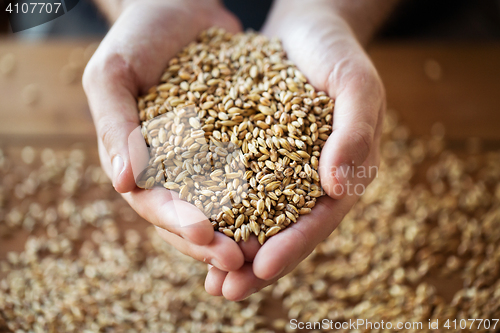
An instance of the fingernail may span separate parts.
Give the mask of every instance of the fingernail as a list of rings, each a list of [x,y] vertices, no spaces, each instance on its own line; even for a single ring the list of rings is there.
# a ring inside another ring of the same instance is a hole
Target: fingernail
[[[123,160],[120,155],[116,155],[113,159],[112,161],[113,177],[113,183],[116,184],[118,176],[120,175],[123,170],[124,164]]]
[[[226,271],[228,270],[222,266],[214,257],[210,262],[211,264],[212,265],[218,268],[219,269]]]

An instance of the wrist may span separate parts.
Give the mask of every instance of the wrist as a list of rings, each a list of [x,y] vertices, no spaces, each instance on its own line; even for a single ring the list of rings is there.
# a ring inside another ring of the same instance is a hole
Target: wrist
[[[113,24],[118,18],[127,8],[137,6],[160,6],[164,5],[167,6],[193,8],[193,11],[198,10],[205,10],[219,8],[223,7],[222,0],[94,0],[99,9],[104,15],[110,24]]]
[[[383,0],[379,1],[367,0],[310,0],[306,1],[300,0],[275,0],[273,11],[278,15],[273,15],[275,19],[279,20],[283,17],[290,16],[302,17],[308,13],[312,16],[324,17],[329,16],[331,24],[346,24],[348,29],[363,46],[367,44],[392,11],[399,0]]]
[[[379,1],[367,0],[325,0],[332,3],[332,8],[350,27],[362,45],[367,45],[388,17],[398,2],[398,0],[383,0]]]

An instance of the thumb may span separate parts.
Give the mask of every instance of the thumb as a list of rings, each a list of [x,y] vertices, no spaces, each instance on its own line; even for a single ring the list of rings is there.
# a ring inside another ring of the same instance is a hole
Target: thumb
[[[93,64],[89,64],[83,76],[83,85],[86,93],[99,140],[103,145],[107,153],[108,160],[101,160],[102,165],[110,174],[115,189],[120,193],[125,193],[133,190],[136,186],[130,155],[134,150],[128,148],[135,141],[139,147],[143,146],[146,152],[138,153],[136,148],[136,155],[141,156],[142,159],[147,158],[147,149],[141,136],[137,136],[139,123],[139,118],[135,99],[131,91],[131,81],[130,77],[119,63],[114,62],[106,64],[106,71],[96,69]]]
[[[348,182],[352,183],[353,173],[358,166],[362,166],[372,149],[380,112],[383,108],[385,98],[382,84],[375,69],[347,23],[335,11],[321,3],[315,7],[304,1],[300,3],[310,7],[298,8],[287,7],[284,0],[277,4],[264,28],[267,34],[280,36],[290,59],[295,62],[314,87],[326,91],[331,98],[335,99],[334,118],[332,132],[321,152],[319,167],[322,188],[332,198],[339,199],[345,196]]]
[[[345,196],[349,187],[360,182],[356,177],[373,148],[375,132],[384,103],[384,90],[376,71],[368,66],[368,70],[362,70],[352,75],[342,77],[344,82],[339,90],[333,82],[342,82],[334,76],[336,71],[329,78],[329,96],[337,96],[335,103],[332,133],[325,144],[320,158],[319,171],[324,191],[332,198],[339,199]]]

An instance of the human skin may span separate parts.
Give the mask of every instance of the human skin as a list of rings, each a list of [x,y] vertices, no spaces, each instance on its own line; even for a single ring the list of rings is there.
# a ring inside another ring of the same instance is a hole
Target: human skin
[[[385,103],[384,89],[376,70],[364,51],[363,46],[386,16],[395,1],[388,0],[375,3],[370,0],[309,0],[276,0],[262,32],[267,35],[280,37],[288,56],[306,76],[316,89],[326,91],[335,101],[333,131],[326,143],[320,159],[321,184],[327,195],[320,198],[310,214],[301,216],[299,221],[270,239],[261,247],[254,236],[249,241],[237,243],[220,233],[214,231],[209,221],[203,218],[189,226],[181,226],[198,213],[197,208],[186,203],[174,215],[172,205],[177,196],[162,188],[144,190],[137,188],[133,176],[127,144],[130,133],[139,125],[136,98],[157,83],[169,59],[195,38],[199,32],[215,25],[232,32],[241,31],[241,26],[237,19],[216,0],[131,0],[127,2],[98,0],[110,21],[116,20],[89,63],[84,73],[83,82],[98,135],[99,154],[103,168],[112,180],[115,188],[140,215],[155,225],[160,236],[183,253],[211,265],[205,283],[206,291],[213,295],[222,295],[230,300],[240,300],[270,284],[289,272],[312,252],[314,248],[334,230],[357,200],[358,196],[336,191],[338,185],[355,184],[368,185],[373,178],[361,178],[343,177],[339,169],[377,166],[379,161],[379,146]]]

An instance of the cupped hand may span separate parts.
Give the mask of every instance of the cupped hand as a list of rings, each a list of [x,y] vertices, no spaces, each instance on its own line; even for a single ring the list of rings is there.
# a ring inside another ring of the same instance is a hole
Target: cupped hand
[[[155,188],[151,190],[143,190],[136,187],[128,145],[130,135],[139,125],[139,119],[136,98],[158,82],[169,60],[185,46],[194,40],[200,32],[212,26],[218,26],[235,33],[242,28],[235,17],[223,8],[218,0],[154,0],[136,1],[132,0],[124,9],[88,64],[83,77],[83,85],[87,95],[98,137],[98,147],[102,167],[111,179],[115,188],[141,216],[156,226],[161,237],[184,253],[194,258],[211,264],[219,269],[228,271],[240,268],[244,262],[244,255],[237,244],[231,239],[219,233],[215,233],[211,224],[196,207],[180,200],[172,193],[163,188]]]
[[[376,176],[379,160],[379,148],[385,104],[385,94],[381,80],[350,25],[334,7],[332,1],[295,1],[277,0],[263,30],[266,35],[279,37],[288,56],[306,76],[313,86],[319,90],[326,91],[335,101],[333,130],[321,153],[319,170],[322,186],[327,196],[321,197],[309,215],[302,215],[298,222],[268,240],[260,249],[254,238],[245,248],[247,263],[236,271],[226,272],[214,267],[209,270],[205,285],[207,291],[213,295],[221,295],[231,300],[240,300],[272,283],[292,270],[313,251],[317,244],[329,236],[353,206],[366,187]]]

